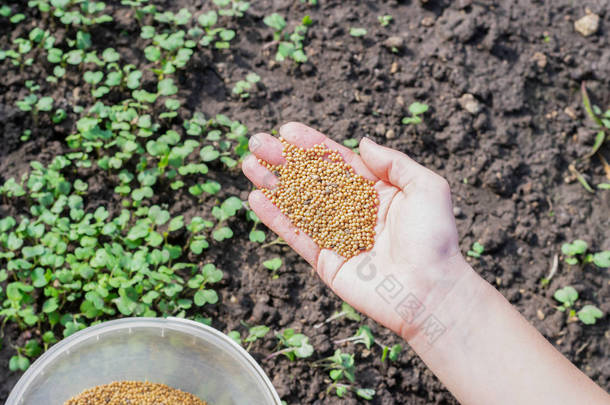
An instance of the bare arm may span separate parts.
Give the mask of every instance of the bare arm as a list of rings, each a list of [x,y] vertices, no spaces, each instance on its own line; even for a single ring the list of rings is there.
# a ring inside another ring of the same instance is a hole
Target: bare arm
[[[348,303],[403,337],[462,404],[610,404],[610,397],[557,351],[509,304],[499,292],[477,275],[465,261],[460,253],[449,188],[444,179],[397,151],[380,146],[369,140],[363,140],[360,145],[361,156],[327,138],[322,134],[301,124],[291,123],[280,128],[280,134],[289,142],[305,148],[322,143],[342,154],[344,159],[362,176],[375,181],[380,201],[374,249],[347,260],[329,250],[321,250],[304,232],[296,232],[286,217],[259,191],[252,192],[249,199],[252,208],[266,225],[282,237],[313,266],[330,288]],[[257,162],[258,157],[275,165],[283,163],[281,142],[268,134],[258,134],[251,140],[250,147],[254,154],[243,162],[243,171],[257,186],[272,187],[277,181],[271,173]]]

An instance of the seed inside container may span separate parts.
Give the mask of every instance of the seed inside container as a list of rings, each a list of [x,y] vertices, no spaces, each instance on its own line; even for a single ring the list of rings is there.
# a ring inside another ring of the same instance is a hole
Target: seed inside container
[[[331,249],[348,259],[373,247],[379,200],[378,194],[374,187],[375,182],[356,174],[353,168],[347,164],[339,153],[328,148],[322,144],[316,145],[309,149],[303,149],[280,138],[284,147],[283,154],[286,164],[274,166],[259,158],[259,163],[277,175],[279,180],[278,184],[274,189],[262,188],[264,195],[286,215],[297,228],[302,230],[314,240],[320,248]]]
[[[146,382],[130,381],[119,381],[104,385],[100,385],[89,389],[74,397],[65,402],[64,405],[162,405],[206,405],[206,403],[192,394],[162,384]]]

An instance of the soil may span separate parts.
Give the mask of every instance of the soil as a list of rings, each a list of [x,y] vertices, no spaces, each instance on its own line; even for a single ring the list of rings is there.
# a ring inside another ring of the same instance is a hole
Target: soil
[[[605,109],[610,106],[610,16],[608,0],[480,1],[340,1],[322,0],[314,7],[299,1],[256,0],[241,21],[230,52],[197,52],[180,78],[181,97],[188,102],[183,117],[200,110],[208,117],[220,112],[247,125],[251,132],[269,131],[287,121],[302,121],[339,141],[366,136],[403,152],[446,177],[451,185],[462,249],[465,253],[476,240],[486,247],[482,259],[471,259],[475,270],[497,287],[535,327],[567,357],[604,389],[610,389],[610,337],[608,316],[591,326],[567,320],[566,314],[556,311],[553,291],[568,284],[579,290],[579,304],[594,304],[607,314],[610,310],[610,285],[606,271],[593,266],[569,266],[562,262],[547,288],[540,285],[563,242],[578,238],[586,240],[593,251],[610,250],[610,191],[587,192],[574,178],[567,166],[590,151],[595,131],[582,106],[580,86],[584,80],[595,103]],[[342,319],[314,330],[313,325],[329,317],[342,304],[295,253],[281,244],[264,248],[248,241],[249,224],[244,218],[234,224],[235,241],[211,246],[204,257],[226,272],[219,290],[221,301],[205,313],[219,330],[243,329],[239,321],[267,325],[276,330],[290,326],[308,335],[320,358],[333,354],[333,341],[354,334],[358,324]],[[21,73],[6,62],[0,63],[0,182],[26,171],[31,160],[48,162],[65,148],[63,141],[73,124],[73,116],[60,126],[42,125],[25,144],[18,138],[31,124],[31,117],[15,109],[15,101],[24,96],[23,80],[45,73],[31,69]],[[355,349],[359,385],[377,390],[371,404],[456,404],[452,396],[410,349],[403,352],[397,362],[381,364],[377,350]],[[310,367],[306,361],[289,362],[286,358],[263,359],[276,344],[270,337],[254,345],[252,351],[270,377],[280,396],[289,404],[357,404],[356,398],[339,399],[324,392],[330,381],[326,371]],[[274,11],[286,16],[290,29],[308,13],[314,21],[304,47],[310,61],[301,65],[274,62],[273,33],[261,20]],[[129,49],[139,32],[126,13],[114,24],[107,24],[94,30],[94,43],[113,40],[119,52],[140,57]],[[0,400],[4,400],[20,375],[7,372],[13,344],[22,344],[28,334],[7,325],[0,354]],[[231,96],[232,85],[252,70],[261,76],[260,86],[244,101]],[[237,171],[221,174],[225,192],[245,198],[251,186]],[[574,21],[584,15],[587,8],[601,17],[598,32],[586,38],[574,30]],[[596,156],[577,165],[591,185],[606,181],[602,161]],[[411,102],[417,100],[431,105],[422,124],[414,127],[400,124]],[[170,195],[171,212],[191,216],[204,211],[188,195]],[[88,203],[91,210],[100,205],[114,206],[104,173],[89,173],[101,185]],[[389,345],[399,342],[398,337],[366,319],[377,339]],[[281,255],[285,263],[274,279],[261,264],[265,259]],[[195,13],[201,9],[200,1],[180,0],[162,6],[168,9],[188,8]],[[65,86],[53,89],[56,102],[69,104],[75,101]],[[4,24],[0,29],[2,47],[21,33]],[[349,27],[365,27],[369,32],[361,39],[349,36]],[[386,14],[394,16],[391,24],[382,28],[376,17]],[[468,110],[459,103],[464,93],[471,94]],[[17,208],[0,204],[0,216]],[[383,44],[392,36],[391,46],[398,45],[395,53]],[[610,160],[607,145],[601,152]],[[31,18],[38,13],[25,10]]]

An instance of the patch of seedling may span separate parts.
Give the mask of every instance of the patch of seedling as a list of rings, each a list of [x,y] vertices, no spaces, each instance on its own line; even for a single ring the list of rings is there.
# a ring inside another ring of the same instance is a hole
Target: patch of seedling
[[[367,30],[365,28],[359,27],[351,27],[349,31],[349,34],[353,37],[362,37],[366,35],[367,34]]]
[[[584,305],[577,313],[574,308],[575,304],[579,297],[578,292],[571,286],[567,286],[557,290],[554,295],[553,298],[562,304],[557,306],[557,310],[568,313],[569,318],[573,318],[577,317],[581,322],[587,325],[591,325],[596,323],[598,319],[602,318],[603,314],[601,310],[593,305]]]
[[[589,161],[592,157],[597,155],[603,165],[606,177],[610,181],[610,165],[599,151],[603,144],[609,139],[608,134],[610,131],[610,109],[604,112],[596,105],[592,104],[588,94],[585,81],[581,85],[581,93],[585,110],[595,126],[596,135],[595,136],[594,144],[586,155],[572,162],[569,166],[570,171],[583,187],[587,191],[591,193],[595,193],[595,190],[581,173],[578,168],[583,162]],[[605,182],[597,185],[596,188],[605,190],[610,189],[610,182]]]
[[[274,41],[266,46],[277,45],[277,52],[275,57],[276,61],[281,62],[287,59],[292,59],[298,63],[303,63],[307,61],[307,56],[304,51],[304,43],[309,26],[313,25],[313,20],[308,16],[303,17],[300,24],[296,25],[292,33],[284,31],[287,25],[287,23],[283,17],[276,12],[264,18],[263,22],[274,30]]]
[[[251,95],[249,91],[260,81],[260,76],[255,73],[251,72],[246,76],[245,80],[241,80],[236,83],[232,90],[232,93],[242,99],[247,98]]]
[[[475,241],[467,252],[467,255],[474,258],[480,258],[481,256],[484,252],[484,246],[480,243],[476,241]]]
[[[278,350],[277,350],[266,357],[267,360],[283,354],[292,361],[296,360],[298,358],[308,358],[313,354],[314,350],[313,346],[309,343],[309,339],[305,334],[297,333],[291,328],[287,328],[282,331],[275,334],[278,339]]]
[[[46,332],[26,344],[11,361],[11,368],[22,370],[43,350],[58,340],[99,321],[120,316],[187,316],[188,309],[213,305],[220,299],[215,289],[224,275],[213,263],[201,264],[200,256],[209,245],[232,237],[231,222],[244,206],[241,200],[222,191],[222,185],[206,176],[211,165],[216,170],[235,170],[239,161],[247,152],[247,127],[222,115],[210,118],[195,113],[190,119],[175,122],[180,104],[175,72],[185,67],[204,36],[212,34],[198,28],[188,10],[160,13],[144,1],[123,1],[124,6],[137,8],[142,38],[149,42],[143,52],[151,65],[135,66],[122,63],[120,52],[110,47],[96,51],[89,32],[90,26],[111,20],[104,13],[103,3],[52,0],[28,2],[30,6],[75,29],[58,43],[51,31],[54,26],[33,28],[27,38],[16,42],[18,56],[4,50],[0,57],[18,59],[22,67],[36,48],[45,52],[53,73],[46,79],[51,84],[59,82],[69,69],[80,73],[82,87],[89,90],[95,101],[90,105],[73,107],[76,126],[66,140],[69,152],[55,157],[49,165],[31,161],[31,170],[18,178],[10,178],[0,186],[0,196],[6,202],[20,208],[17,216],[6,216],[0,220],[0,280],[6,288],[0,289],[0,315],[3,323],[13,322],[23,330],[37,325]],[[212,200],[210,211],[186,220],[181,213],[172,212],[163,202],[154,203],[155,195],[167,189],[177,191],[184,188],[197,201]],[[114,191],[119,204],[107,209],[89,206],[89,180],[79,176],[81,168],[99,168],[115,186]],[[18,102],[19,108],[32,114],[35,126],[41,113],[48,113],[55,124],[62,121],[68,113],[54,107],[54,100],[39,93],[40,87],[28,80],[29,94]],[[244,2],[216,2],[221,15],[242,15],[246,8]],[[229,30],[213,27],[216,42],[231,41]],[[146,68],[157,80],[145,89],[141,85]],[[210,324],[210,319],[197,314],[195,320]],[[11,15],[3,6],[2,16]]]
[[[263,338],[267,335],[270,330],[270,328],[264,325],[247,326],[247,324],[243,323],[244,326],[248,328],[248,333],[246,337],[242,340],[240,332],[236,330],[233,330],[228,333],[228,336],[239,345],[244,345],[242,344],[247,343],[246,350],[249,351],[254,343],[259,339]]]
[[[561,247],[562,252],[565,257],[564,259],[567,264],[571,265],[592,263],[601,268],[610,268],[610,251],[603,251],[595,253],[588,253],[588,243],[582,240],[578,239],[570,243],[564,243]]]
[[[399,355],[402,350],[402,346],[400,344],[396,344],[390,347],[376,340],[370,328],[363,324],[352,337],[338,340],[333,343],[338,344],[346,344],[344,343],[363,344],[369,351],[374,344],[378,346],[382,349],[381,360],[383,363],[388,358],[392,361],[397,361]]]
[[[270,259],[263,262],[263,266],[267,269],[271,271],[272,277],[274,279],[276,279],[280,276],[276,273],[282,265],[282,260],[279,256],[274,258]]]
[[[382,27],[385,27],[389,25],[393,20],[393,19],[392,15],[385,14],[387,15],[382,15],[378,16],[378,20]]]
[[[345,302],[343,302],[341,306],[341,311],[337,311],[332,315],[324,321],[313,326],[316,329],[321,327],[325,324],[329,323],[338,319],[345,318],[357,322],[361,322],[361,317],[355,309]]]
[[[417,102],[413,102],[408,108],[411,115],[410,117],[404,117],[401,122],[406,125],[417,125],[423,122],[423,115],[428,111],[429,107],[428,105],[423,103]]]
[[[313,362],[314,366],[321,367],[329,370],[329,376],[332,382],[327,389],[327,393],[334,392],[339,397],[344,397],[348,392],[352,392],[359,397],[370,401],[375,396],[375,390],[368,388],[362,388],[354,385],[356,379],[355,370],[355,364],[354,355],[349,353],[344,353],[338,348],[332,356]]]

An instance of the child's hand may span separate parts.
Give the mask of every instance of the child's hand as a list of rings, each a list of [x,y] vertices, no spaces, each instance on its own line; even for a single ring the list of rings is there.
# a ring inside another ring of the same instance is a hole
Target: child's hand
[[[345,160],[360,176],[375,180],[380,202],[374,249],[347,260],[330,250],[320,250],[314,241],[302,232],[298,232],[286,217],[258,190],[252,192],[249,198],[250,206],[265,224],[280,236],[316,269],[321,278],[343,299],[355,308],[407,338],[411,337],[421,319],[413,320],[396,309],[400,299],[410,294],[430,311],[439,303],[461,275],[449,263],[455,260],[462,260],[458,246],[458,240],[448,183],[443,178],[413,161],[403,153],[380,146],[365,138],[360,143],[360,156],[313,129],[298,123],[288,123],[280,128],[280,135],[289,142],[306,149],[323,142],[330,149],[339,151]],[[250,140],[250,148],[254,155],[245,159],[242,168],[246,176],[258,187],[272,188],[277,180],[269,171],[258,163],[257,157],[275,165],[283,163],[282,146],[278,139],[266,134],[257,134]]]

